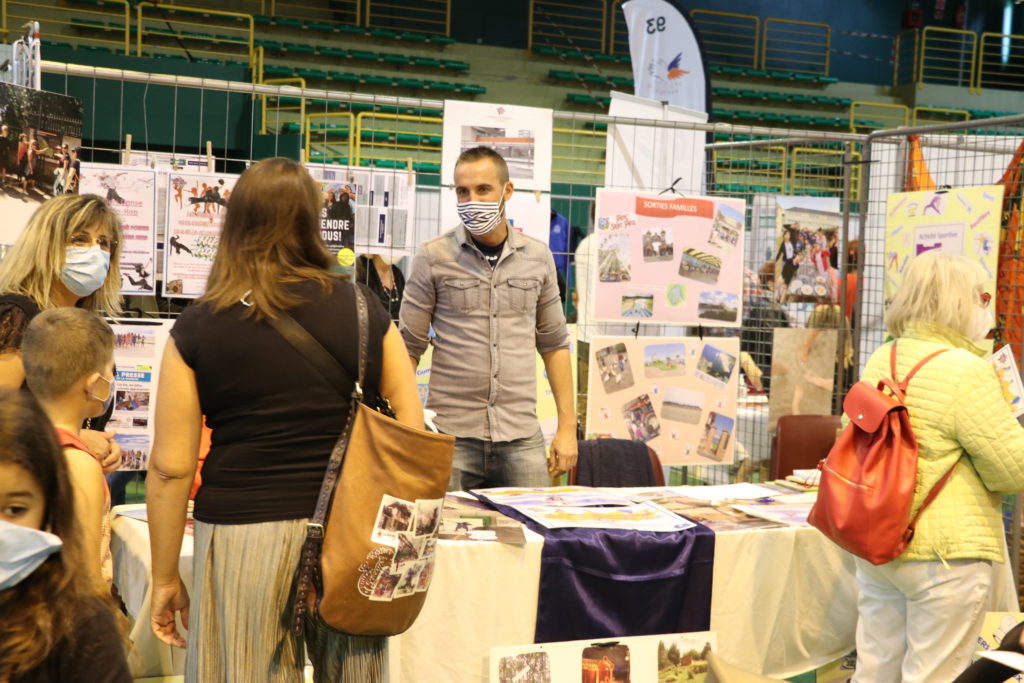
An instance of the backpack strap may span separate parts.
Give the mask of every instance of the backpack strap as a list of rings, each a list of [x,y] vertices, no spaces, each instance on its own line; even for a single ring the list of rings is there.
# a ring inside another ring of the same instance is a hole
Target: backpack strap
[[[900,390],[902,395],[905,395],[907,389],[910,381],[923,366],[937,356],[949,350],[950,349],[941,349],[927,356],[914,366],[901,382],[898,378],[896,363],[896,351],[897,343],[895,340],[891,347],[890,361],[891,375],[893,380]]]
[[[909,544],[912,539],[916,529],[916,524],[918,519],[925,510],[934,500],[944,487],[948,481],[959,462],[959,458],[954,464],[932,488],[926,496],[918,510],[910,521],[904,535],[905,540]]]

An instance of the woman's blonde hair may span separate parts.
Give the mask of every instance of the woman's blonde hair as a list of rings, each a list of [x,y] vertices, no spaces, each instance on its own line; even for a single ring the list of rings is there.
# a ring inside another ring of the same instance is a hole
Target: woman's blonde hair
[[[844,339],[842,355],[843,368],[849,368],[853,362],[853,351],[851,327],[849,321],[843,313],[839,305],[833,304],[818,304],[807,320],[806,327],[811,328],[844,330],[843,340]]]
[[[54,298],[54,285],[60,277],[65,264],[66,247],[74,234],[97,224],[111,241],[110,265],[103,287],[79,301],[78,306],[89,310],[101,310],[113,316],[121,313],[121,274],[119,264],[122,245],[121,221],[101,197],[91,194],[79,195],[61,195],[45,201],[34,213],[0,266],[0,292],[21,294],[31,299],[43,310],[59,306]]]
[[[897,338],[903,335],[909,323],[914,322],[934,325],[952,330],[969,337],[979,303],[979,289],[988,279],[984,270],[979,264],[967,257],[934,251],[929,251],[916,257],[907,268],[900,287],[889,304],[885,318],[887,328],[891,335]]]
[[[331,259],[320,233],[321,192],[306,169],[292,160],[277,157],[262,160],[244,172],[231,193],[216,254],[201,301],[218,311],[235,304],[244,296],[249,305],[246,315],[273,317],[277,312],[289,309],[301,303],[301,299],[281,287],[281,283],[311,280],[319,282],[325,291],[336,278],[329,271]]]

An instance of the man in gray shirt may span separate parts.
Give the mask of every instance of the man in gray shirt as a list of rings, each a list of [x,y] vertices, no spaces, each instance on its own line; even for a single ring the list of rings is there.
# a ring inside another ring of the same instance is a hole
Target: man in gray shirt
[[[415,368],[429,343],[428,330],[433,325],[435,336],[427,407],[438,414],[434,421],[439,430],[457,437],[449,490],[505,486],[549,486],[549,475],[567,471],[575,465],[577,456],[576,430],[568,335],[559,296],[553,256],[545,244],[512,229],[505,218],[504,202],[511,198],[513,189],[504,159],[490,148],[478,147],[462,152],[453,171],[461,225],[421,245],[414,258],[401,307],[399,327]],[[558,410],[558,426],[546,467],[543,436],[536,415],[536,352],[542,356]]]

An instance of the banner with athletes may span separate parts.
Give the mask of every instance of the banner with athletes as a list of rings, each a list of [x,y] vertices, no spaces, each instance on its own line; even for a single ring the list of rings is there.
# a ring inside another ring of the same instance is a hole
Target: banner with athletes
[[[675,0],[628,0],[622,6],[629,32],[629,41],[636,95],[701,112],[710,112],[710,80],[707,73],[699,34],[681,4]]]

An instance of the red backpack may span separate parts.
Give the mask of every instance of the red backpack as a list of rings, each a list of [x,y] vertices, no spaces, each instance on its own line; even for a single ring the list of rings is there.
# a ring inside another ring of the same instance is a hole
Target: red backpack
[[[844,399],[844,412],[850,421],[820,465],[821,477],[817,499],[807,520],[835,543],[851,553],[878,565],[893,560],[903,552],[913,537],[917,520],[942,489],[952,473],[952,467],[931,490],[914,516],[910,516],[917,476],[918,460],[918,445],[912,430],[905,400],[908,384],[921,367],[948,349],[942,349],[925,357],[899,382],[896,370],[896,342],[890,351],[891,377],[880,380],[876,388],[863,381],[855,383]]]

